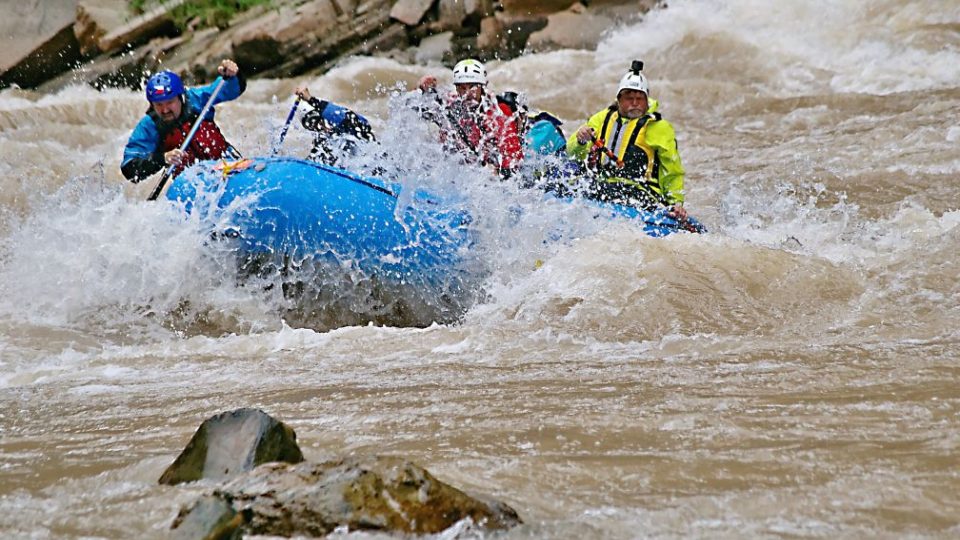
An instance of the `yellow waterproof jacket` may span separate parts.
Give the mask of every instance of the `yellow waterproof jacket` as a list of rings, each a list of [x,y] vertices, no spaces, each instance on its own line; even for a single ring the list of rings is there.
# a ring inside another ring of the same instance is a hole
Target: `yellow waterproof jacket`
[[[596,150],[592,142],[581,144],[577,141],[576,132],[568,138],[566,148],[568,155],[578,160],[588,162],[588,168],[598,171],[604,182],[619,183],[654,192],[657,198],[670,205],[684,202],[683,184],[684,172],[677,146],[674,129],[668,121],[662,119],[657,111],[658,102],[651,99],[647,115],[636,119],[621,119],[615,103],[592,116],[587,123],[598,135],[598,139],[625,164],[622,168],[617,167],[616,162],[602,152]]]

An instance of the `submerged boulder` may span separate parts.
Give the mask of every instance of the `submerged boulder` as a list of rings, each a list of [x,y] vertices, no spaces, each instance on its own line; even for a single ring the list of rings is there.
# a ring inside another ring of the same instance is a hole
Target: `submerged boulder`
[[[159,483],[171,485],[202,479],[228,479],[253,469],[263,463],[278,461],[290,463],[299,463],[304,459],[296,440],[296,435],[293,429],[258,409],[243,408],[219,414],[204,421],[183,451],[159,479]]]
[[[232,481],[181,510],[172,527],[176,537],[208,537],[215,533],[224,539],[236,534],[324,536],[337,529],[383,531],[408,534],[436,534],[462,522],[482,530],[506,529],[521,523],[515,510],[502,502],[480,500],[436,479],[426,470],[407,460],[393,457],[351,458],[323,462],[298,464],[268,463]]]

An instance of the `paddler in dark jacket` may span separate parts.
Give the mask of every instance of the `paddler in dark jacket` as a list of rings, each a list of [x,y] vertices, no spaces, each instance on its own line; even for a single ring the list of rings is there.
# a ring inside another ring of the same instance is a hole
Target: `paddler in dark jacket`
[[[337,166],[344,154],[355,154],[360,143],[375,140],[370,124],[363,116],[347,108],[312,96],[307,87],[298,87],[294,92],[314,108],[305,113],[301,119],[302,125],[308,130],[316,133],[309,158],[328,165]]]
[[[238,153],[226,139],[214,121],[215,109],[211,106],[188,147],[183,152],[179,149],[185,140],[198,116],[222,77],[224,84],[214,100],[213,105],[236,99],[245,91],[246,83],[235,62],[226,58],[218,68],[219,78],[207,86],[186,89],[178,75],[170,71],[161,71],[151,76],[147,81],[145,92],[150,106],[131,134],[125,148],[120,170],[124,177],[134,182],[139,182],[169,165],[175,165],[175,174],[196,161],[218,159],[225,157],[240,157]]]

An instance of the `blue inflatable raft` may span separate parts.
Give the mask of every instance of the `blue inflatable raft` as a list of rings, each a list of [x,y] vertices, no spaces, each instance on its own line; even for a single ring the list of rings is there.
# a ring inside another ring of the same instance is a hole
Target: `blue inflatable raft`
[[[309,161],[287,158],[255,158],[228,164],[195,166],[174,180],[166,194],[168,199],[185,203],[188,213],[196,208],[205,213],[213,213],[218,227],[238,242],[240,251],[248,255],[281,256],[292,261],[323,260],[347,270],[358,270],[388,282],[437,286],[459,268],[464,252],[470,245],[469,216],[420,189],[401,199],[401,186]]]
[[[209,163],[195,166],[175,179],[166,194],[168,199],[185,204],[188,212],[197,207],[201,212],[217,214],[214,218],[218,226],[235,238],[243,253],[281,256],[297,261],[316,259],[376,276],[381,281],[412,285],[441,286],[460,270],[473,241],[469,225],[472,217],[454,203],[421,190],[403,195],[401,186],[314,162],[290,158],[257,158],[213,166]],[[667,215],[666,211],[646,212],[627,206],[588,201],[598,209],[597,217],[625,217],[637,220],[649,236],[660,237],[680,231],[702,232],[702,227],[694,219],[681,223]]]

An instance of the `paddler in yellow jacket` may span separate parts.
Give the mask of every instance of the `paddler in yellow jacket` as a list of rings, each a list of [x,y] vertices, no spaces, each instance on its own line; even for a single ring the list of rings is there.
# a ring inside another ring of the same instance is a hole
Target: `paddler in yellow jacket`
[[[683,186],[684,173],[672,125],[657,112],[658,102],[648,98],[649,88],[647,80],[642,73],[643,62],[634,60],[629,71],[620,80],[616,102],[595,114],[567,140],[566,153],[577,160],[585,162],[587,168],[594,176],[589,196],[604,201],[628,205],[648,210],[663,206],[672,207],[670,215],[682,221],[688,216],[683,206],[684,197]]]

